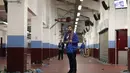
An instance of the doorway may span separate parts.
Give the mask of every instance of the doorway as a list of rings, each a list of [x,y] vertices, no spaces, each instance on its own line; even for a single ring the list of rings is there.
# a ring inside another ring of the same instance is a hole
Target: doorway
[[[126,65],[127,65],[128,58],[127,57],[128,52],[127,51],[127,46],[128,48],[127,41],[127,29],[118,29],[120,30],[116,30],[116,47],[117,49],[116,50],[117,54],[116,52],[117,56],[116,59],[117,57],[117,64]]]

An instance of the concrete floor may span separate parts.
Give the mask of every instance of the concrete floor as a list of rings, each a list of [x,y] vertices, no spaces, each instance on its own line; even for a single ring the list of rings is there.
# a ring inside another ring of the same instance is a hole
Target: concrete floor
[[[78,67],[77,73],[120,73],[120,71],[127,69],[127,66],[122,66],[108,65],[104,65],[100,63],[100,62],[95,59],[90,57],[88,58],[81,57],[80,55],[77,55],[77,59]],[[45,72],[43,73],[67,73],[68,69],[69,71],[68,64],[68,60],[66,54],[64,57],[64,60],[58,61],[57,58],[56,58],[51,61],[49,66],[45,67],[44,67],[41,69]]]
[[[77,55],[77,60],[78,68],[77,73],[120,73],[120,71],[127,69],[127,66],[122,66],[108,65],[101,64],[100,62],[95,59],[90,57],[88,58],[81,57],[80,55]],[[57,60],[57,58],[53,58],[50,62],[51,63],[47,66],[36,65],[32,65],[32,68],[39,68],[43,70],[43,73],[67,73],[69,69],[67,56],[65,54],[64,56],[64,60]],[[6,63],[6,59],[2,58],[0,58],[0,69],[4,68],[3,67]]]

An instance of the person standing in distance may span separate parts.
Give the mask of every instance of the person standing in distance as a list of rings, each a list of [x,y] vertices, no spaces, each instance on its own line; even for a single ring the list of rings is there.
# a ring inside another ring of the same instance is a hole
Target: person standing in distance
[[[79,40],[77,35],[78,34],[74,33],[73,28],[70,24],[68,27],[68,30],[64,37],[64,43],[66,43],[66,50],[69,61],[70,69],[68,73],[76,73],[77,71],[77,67],[76,54],[78,48],[78,44]]]
[[[85,46],[84,42],[83,41],[80,47],[80,52],[81,56],[84,56]]]
[[[61,39],[58,45],[59,49],[58,58],[59,61],[60,59],[63,60],[64,47],[64,43],[62,41]]]

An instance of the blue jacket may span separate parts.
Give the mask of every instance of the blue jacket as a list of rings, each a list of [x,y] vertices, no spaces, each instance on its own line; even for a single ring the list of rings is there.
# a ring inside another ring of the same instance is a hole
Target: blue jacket
[[[66,46],[66,52],[68,53],[72,53],[77,50],[78,46],[78,44],[79,40],[77,35],[78,34],[74,33],[72,39],[72,43],[68,43]],[[67,32],[64,37],[64,42],[68,40],[67,38],[68,34]]]
[[[80,47],[80,49],[85,49],[85,44],[83,42]]]

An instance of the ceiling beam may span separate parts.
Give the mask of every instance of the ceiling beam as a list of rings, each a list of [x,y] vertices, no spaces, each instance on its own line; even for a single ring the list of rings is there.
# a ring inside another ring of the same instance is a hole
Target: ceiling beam
[[[59,9],[66,12],[74,14],[74,10],[69,10],[71,11],[67,10],[66,10],[62,8],[57,8]],[[81,14],[80,16],[82,17],[89,18],[89,17]]]
[[[73,11],[75,10],[73,9],[68,10],[61,8],[56,8],[58,9],[66,12],[63,16],[67,15],[69,13],[75,13]]]
[[[85,5],[87,4],[83,4],[82,7],[82,8],[87,9],[92,11],[96,11],[97,12],[99,10],[91,8],[87,6]],[[76,4],[69,1],[66,1],[67,4],[77,5]],[[79,0],[75,0],[78,1],[75,3],[80,3],[80,1]],[[61,0],[61,2],[62,2],[62,1]],[[94,1],[93,0],[93,2],[94,2]]]

